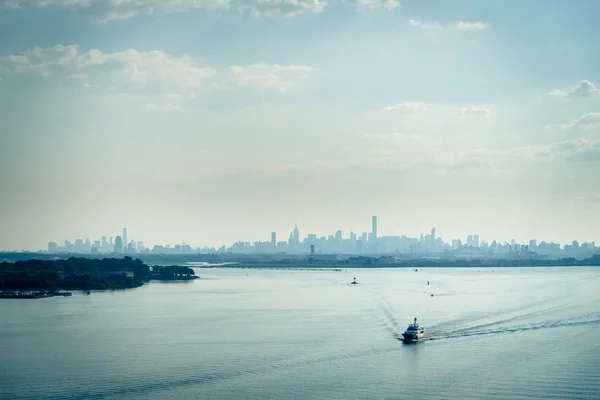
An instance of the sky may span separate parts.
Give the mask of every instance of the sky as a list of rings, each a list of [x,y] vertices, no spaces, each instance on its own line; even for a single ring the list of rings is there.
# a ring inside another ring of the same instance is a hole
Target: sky
[[[301,236],[370,231],[370,216],[379,216],[379,235],[417,236],[434,226],[445,241],[478,233],[483,240],[600,241],[600,47],[599,2],[594,0],[258,0],[0,0],[0,250],[34,250],[46,248],[48,242],[118,235],[126,223],[129,237],[150,244],[188,243],[194,246],[218,246],[239,241],[269,240],[272,230],[284,241],[297,222]]]

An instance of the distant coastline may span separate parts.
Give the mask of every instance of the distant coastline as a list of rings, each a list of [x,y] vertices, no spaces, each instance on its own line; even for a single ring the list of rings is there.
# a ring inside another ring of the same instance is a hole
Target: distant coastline
[[[139,287],[152,280],[165,281],[189,280],[198,279],[193,269],[185,266],[158,266],[150,267],[137,258],[125,257],[120,259],[112,258],[96,259],[71,257],[67,259],[49,260],[30,259],[21,261],[0,263],[0,292],[11,294],[16,291],[26,291],[49,292],[61,290],[80,290],[84,291],[126,289]]]
[[[157,267],[179,265],[183,265],[196,268],[209,268],[213,267],[226,268],[249,265],[290,266],[298,266],[319,268],[323,267],[360,268],[384,268],[467,267],[544,267],[567,266],[600,266],[600,254],[596,254],[586,258],[563,257],[555,258],[522,256],[496,258],[488,257],[449,257],[445,255],[408,255],[404,254],[366,255],[361,256],[341,254],[252,254],[230,253],[200,254],[120,254],[112,253],[111,259],[123,260],[135,256],[139,261],[148,265]],[[92,260],[101,260],[108,256],[99,254],[82,254],[19,252],[0,252],[0,261],[15,262],[33,259],[54,261],[72,258],[80,258]]]

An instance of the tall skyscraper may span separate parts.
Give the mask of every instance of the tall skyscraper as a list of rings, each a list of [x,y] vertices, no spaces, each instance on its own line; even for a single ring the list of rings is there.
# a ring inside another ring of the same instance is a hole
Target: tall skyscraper
[[[48,245],[48,252],[51,253],[55,253],[57,251],[58,245],[56,242],[49,242]]]
[[[300,236],[298,228],[296,223],[293,233],[293,240],[295,244],[299,244],[300,242]]]
[[[125,226],[123,229],[123,235],[122,240],[126,247],[129,242],[127,240],[127,229]]]
[[[117,253],[122,253],[123,251],[123,242],[121,236],[117,236],[115,239],[114,252]]]
[[[473,247],[479,248],[480,246],[479,239],[479,235],[474,235],[473,238]]]
[[[276,240],[276,232],[271,232],[271,244],[273,248],[275,248],[277,243]]]
[[[372,216],[372,238],[374,242],[377,238],[377,216]]]
[[[430,241],[431,239],[431,250],[434,250],[436,247],[436,229],[434,226],[431,230]]]

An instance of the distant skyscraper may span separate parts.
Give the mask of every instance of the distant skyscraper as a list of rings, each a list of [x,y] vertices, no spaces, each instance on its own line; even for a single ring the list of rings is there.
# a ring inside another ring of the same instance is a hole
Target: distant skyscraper
[[[473,247],[479,248],[480,246],[479,239],[479,235],[474,235],[473,238]]]
[[[123,251],[123,242],[121,236],[117,236],[115,239],[114,252],[117,253],[122,253]]]
[[[375,241],[377,238],[377,216],[372,216],[372,239]]]
[[[122,240],[126,247],[129,242],[127,240],[127,229],[125,226],[123,229],[123,235]]]
[[[55,253],[57,251],[58,245],[56,242],[49,242],[48,245],[48,252],[51,253]]]
[[[336,240],[341,240],[342,238],[342,232],[343,231],[339,230],[337,231],[335,236]]]
[[[272,247],[274,247],[275,248],[277,244],[276,237],[276,232],[271,232],[271,243]]]
[[[355,241],[357,240],[357,236],[356,233],[352,232],[350,232],[350,240]]]
[[[435,249],[436,245],[436,229],[434,226],[431,230],[430,241],[431,239],[431,248],[432,250]]]
[[[296,223],[293,233],[293,239],[294,243],[299,244],[300,242],[300,236],[298,228]]]

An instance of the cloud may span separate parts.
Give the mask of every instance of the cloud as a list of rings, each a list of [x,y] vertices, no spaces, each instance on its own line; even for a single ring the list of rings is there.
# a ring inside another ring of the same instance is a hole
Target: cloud
[[[109,73],[110,79],[136,85],[145,85],[153,83],[182,88],[193,88],[208,84],[218,87],[247,87],[265,90],[285,91],[296,86],[299,81],[307,77],[314,70],[308,66],[286,65],[254,64],[246,66],[234,66],[220,70],[203,65],[193,57],[172,55],[159,50],[139,51],[132,49],[110,53],[104,53],[97,49],[81,52],[78,45],[58,45],[50,48],[35,47],[20,54],[8,56],[8,62],[11,70],[16,73],[23,74],[31,73],[46,76],[63,73],[75,76],[84,74],[98,76]]]
[[[578,85],[572,88],[565,90],[556,90],[549,92],[549,96],[556,98],[570,99],[575,98],[579,98],[600,97],[600,91],[592,82],[585,80],[581,80]]]
[[[591,112],[583,115],[561,126],[564,131],[573,131],[579,129],[586,131],[588,131],[600,128],[600,112]]]
[[[489,23],[481,22],[474,22],[458,21],[460,22],[456,23],[455,28],[456,29],[460,31],[470,31],[481,30],[489,28],[491,26]]]
[[[253,64],[246,66],[233,66],[229,68],[227,82],[239,87],[252,87],[259,88],[263,90],[273,90],[283,92],[289,89],[296,87],[299,80],[306,79],[313,69],[307,66],[287,65],[288,66],[261,64]]]
[[[304,14],[312,14],[321,13],[327,5],[327,1],[323,0],[259,0],[247,5],[241,4],[237,6],[242,10],[248,10],[253,15],[257,17],[279,17],[279,16],[291,18]]]
[[[485,157],[489,158],[500,157],[508,157],[525,158],[539,161],[561,159],[570,162],[595,161],[600,161],[600,140],[589,140],[582,138],[577,138],[559,142],[557,142],[546,145],[528,146],[515,148],[501,149],[476,149],[465,152],[464,154],[471,157]]]
[[[371,9],[383,8],[390,11],[400,6],[400,3],[396,0],[344,0],[347,4],[355,6],[356,8]]]
[[[145,14],[151,14],[155,12],[178,13],[184,13],[195,9],[216,12],[224,12],[229,11],[249,14],[255,16],[261,16],[272,17],[276,16],[293,17],[303,14],[312,13],[319,13],[328,5],[325,0],[201,0],[9,0],[4,2],[5,7],[15,9],[22,8],[27,5],[46,7],[78,8],[95,19],[102,22],[129,19]]]
[[[435,30],[442,29],[442,25],[439,23],[434,21],[432,22],[426,22],[418,20],[410,19],[412,20],[408,20],[408,24],[414,27],[426,30]]]
[[[457,23],[445,26],[440,23],[436,21],[423,21],[411,19],[407,21],[408,25],[413,27],[418,28],[424,31],[428,34],[433,34],[437,32],[446,31],[471,31],[482,30],[490,27],[491,25],[487,23],[481,22],[467,22],[461,21]]]
[[[411,102],[405,102],[398,104],[382,108],[379,112],[386,113],[390,112],[413,113],[419,113],[427,111],[427,106],[425,103]]]
[[[491,115],[490,111],[486,107],[482,107],[470,106],[471,107],[466,107],[460,110],[459,115],[461,117],[481,117],[485,118],[490,116]]]

